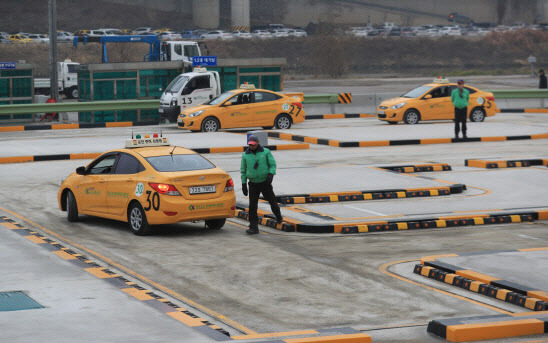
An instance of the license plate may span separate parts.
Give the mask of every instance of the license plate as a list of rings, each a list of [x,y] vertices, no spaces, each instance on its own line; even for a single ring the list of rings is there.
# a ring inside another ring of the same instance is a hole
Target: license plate
[[[212,186],[214,185],[210,186],[205,186],[189,187],[189,192],[191,195],[196,194],[216,193],[216,186]]]
[[[182,118],[178,118],[177,121],[179,123],[183,123],[183,119]]]
[[[378,114],[385,114],[385,112],[383,111],[378,111]]]
[[[159,114],[160,113],[164,113],[164,109],[163,108],[159,108],[161,109],[158,109]]]

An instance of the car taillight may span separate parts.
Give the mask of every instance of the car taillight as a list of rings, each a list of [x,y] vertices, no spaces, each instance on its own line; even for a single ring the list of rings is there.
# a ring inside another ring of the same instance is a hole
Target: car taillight
[[[161,194],[176,196],[180,196],[180,194],[176,188],[172,185],[168,184],[156,183],[149,183],[150,186],[155,190]]]
[[[493,96],[489,96],[485,98],[489,100],[491,101],[495,101],[495,98]]]
[[[224,193],[225,192],[234,190],[234,183],[232,179],[229,179],[226,184],[225,187]]]
[[[293,104],[293,105],[297,107],[302,109],[302,107],[303,107],[301,102],[296,102],[291,104]]]

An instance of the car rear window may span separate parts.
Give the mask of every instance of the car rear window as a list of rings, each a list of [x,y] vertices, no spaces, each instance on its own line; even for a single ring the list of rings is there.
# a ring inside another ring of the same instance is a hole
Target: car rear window
[[[214,165],[206,159],[200,155],[190,154],[185,155],[167,155],[161,156],[147,157],[146,159],[155,170],[161,172],[168,172],[187,171],[209,169],[215,168],[215,165]]]

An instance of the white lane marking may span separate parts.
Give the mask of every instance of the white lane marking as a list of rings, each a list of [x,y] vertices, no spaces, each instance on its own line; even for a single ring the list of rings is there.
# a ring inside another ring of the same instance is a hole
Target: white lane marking
[[[520,237],[531,239],[538,240],[539,238],[534,237],[522,234],[517,235]]]
[[[377,215],[382,216],[386,216],[386,214],[384,214],[368,210],[364,209],[363,209],[349,205],[342,205],[345,207],[354,209],[360,211],[366,212]]]

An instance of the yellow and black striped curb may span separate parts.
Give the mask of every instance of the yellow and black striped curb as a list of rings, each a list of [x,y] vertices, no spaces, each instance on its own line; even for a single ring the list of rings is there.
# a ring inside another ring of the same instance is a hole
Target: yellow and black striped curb
[[[376,117],[376,115],[371,114],[367,114],[358,113],[354,114],[332,114],[314,115],[310,115],[306,114],[305,116],[305,120],[309,120],[328,119],[341,119],[362,118],[367,118]]]
[[[323,335],[321,336],[316,336],[299,338],[277,339],[261,342],[276,343],[371,343],[373,339],[369,335],[350,328],[342,328],[346,330],[339,329],[333,330],[334,329],[316,330],[309,330],[298,332],[286,332],[271,334],[259,334],[255,335],[241,336],[243,338],[234,338],[237,339],[248,339],[249,336],[254,339],[287,336],[292,336],[296,334],[313,334],[316,332]],[[346,332],[357,332],[355,333],[347,333],[325,336],[322,334],[337,333],[341,331]]]
[[[72,160],[79,159],[93,159],[104,153],[78,153],[76,154],[63,154],[47,155],[25,156],[4,157],[0,157],[0,164],[11,163],[40,162],[45,161]],[[245,146],[239,146],[237,147],[228,147],[206,148],[202,148],[190,149],[200,154],[226,153],[243,152],[248,148]],[[271,150],[294,150],[309,149],[309,144],[303,144],[293,144],[273,145],[265,146]]]
[[[296,135],[284,133],[268,131],[268,136],[272,138],[276,138],[294,141],[345,148],[350,147],[364,147],[387,146],[417,145],[422,144],[444,144],[453,143],[476,142],[485,142],[508,141],[520,140],[541,139],[548,139],[548,133],[531,135],[509,136],[477,137],[470,137],[465,139],[445,138],[414,139],[396,140],[368,141],[343,141]]]
[[[548,113],[548,109],[544,108],[540,109],[531,108],[519,109],[514,109],[508,108],[510,109],[500,109],[499,112],[502,113]]]
[[[414,269],[414,273],[468,290],[520,306],[536,311],[543,311],[548,310],[548,292],[524,285],[519,284],[466,269],[444,262],[438,261],[439,258],[445,257],[474,256],[480,258],[485,255],[496,254],[503,252],[524,252],[544,250],[548,250],[548,247],[544,248],[523,249],[499,251],[480,253],[471,253],[440,255],[425,257],[421,259],[421,264],[417,264]]]
[[[95,276],[108,282],[122,291],[186,325],[218,341],[230,340],[229,333],[218,326],[206,320],[158,295],[123,277],[91,260],[85,256],[65,247],[61,244],[21,225],[8,217],[0,216],[0,224],[44,248],[63,259],[68,261],[81,268],[85,271]]]
[[[548,159],[529,159],[507,160],[494,160],[472,159],[465,159],[465,166],[472,167],[492,169],[495,168],[503,168],[522,167],[526,167],[540,165],[548,166]]]
[[[382,166],[377,168],[385,169],[397,172],[404,173],[430,172],[447,171],[451,171],[452,169],[450,165],[443,163],[434,163],[432,164],[423,164],[409,165],[387,166]]]
[[[491,340],[512,337],[548,333],[548,317],[539,313],[530,313],[492,315],[435,320],[429,322],[427,332],[451,342],[465,342],[485,340]]]
[[[461,193],[466,190],[466,186],[462,184],[454,184],[454,185],[443,187],[416,188],[406,189],[371,190],[333,193],[319,193],[305,194],[285,195],[277,196],[276,201],[282,204],[294,204],[317,203],[339,202],[346,201],[381,200],[385,199],[404,198],[416,197],[439,196]]]
[[[352,94],[350,93],[339,93],[338,96],[338,102],[341,103],[346,103],[344,104],[352,103]]]
[[[319,233],[335,233],[350,234],[406,230],[444,228],[467,226],[510,223],[529,222],[548,219],[548,209],[544,210],[523,212],[518,213],[513,212],[490,214],[484,214],[464,215],[441,217],[431,217],[418,219],[402,220],[371,221],[352,223],[329,224],[301,222],[284,216],[284,224],[277,224],[272,215],[259,212],[259,223],[262,225],[287,232]],[[249,216],[248,209],[243,206],[237,204],[236,214],[238,218],[249,220]]]
[[[141,122],[118,122],[96,123],[68,124],[51,124],[35,125],[13,126],[0,127],[0,132],[23,131],[46,130],[73,129],[96,128],[124,127],[141,126],[157,125],[160,123],[157,121],[145,121]]]

